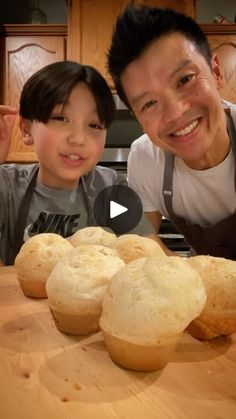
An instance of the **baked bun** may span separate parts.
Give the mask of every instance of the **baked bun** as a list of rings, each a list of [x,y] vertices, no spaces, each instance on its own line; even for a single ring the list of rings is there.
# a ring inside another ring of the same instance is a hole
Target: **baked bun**
[[[115,256],[120,258],[120,257],[116,249],[111,248],[106,246],[100,245],[95,245],[97,244],[91,245],[87,244],[84,244],[77,246],[79,254],[86,253],[90,253],[92,256],[93,252],[95,257],[97,253],[98,252],[106,256]]]
[[[100,319],[100,325],[108,351],[113,361],[119,365],[130,369],[147,371],[162,368],[169,360],[183,331],[193,319],[199,315],[206,301],[206,294],[200,276],[182,258],[175,256],[167,257],[149,257],[137,259],[129,263],[114,275],[106,291],[102,306],[102,315]]]
[[[73,235],[68,238],[68,241],[74,246],[72,247],[76,247],[81,244],[96,244],[106,246],[110,246],[110,245],[116,238],[116,237],[115,233],[107,231],[102,228],[98,226],[91,226],[79,230],[74,233]]]
[[[118,257],[110,254],[105,254],[99,249],[92,245],[90,245],[74,248],[70,255],[56,266],[48,278],[47,285],[48,304],[57,327],[62,332],[82,335],[87,334],[98,329],[102,302],[106,288],[112,276],[126,264]]]
[[[117,250],[119,255],[123,259],[126,264],[138,258],[150,256],[166,256],[163,250],[157,242],[152,239],[145,237],[140,236],[136,234],[125,234],[118,237],[111,245],[111,247]]]
[[[230,334],[236,331],[236,261],[217,257],[202,255],[187,258],[190,266],[198,272],[202,279],[207,296],[207,301],[203,310],[197,319],[196,319],[189,325],[188,330],[191,335],[199,339],[212,339],[216,337]]]
[[[17,273],[17,277],[23,292],[27,297],[43,298],[47,297],[45,285],[48,277],[50,273],[56,264],[73,250],[73,246],[68,241],[58,234],[50,233],[41,233],[30,238],[23,244],[15,260],[15,265]]]

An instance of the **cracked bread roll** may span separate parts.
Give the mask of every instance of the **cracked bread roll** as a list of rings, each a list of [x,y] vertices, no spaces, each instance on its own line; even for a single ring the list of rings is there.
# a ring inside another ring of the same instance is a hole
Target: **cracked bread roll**
[[[47,296],[45,287],[48,276],[56,264],[73,250],[73,246],[64,238],[58,234],[50,233],[41,233],[30,238],[23,244],[15,260],[15,266],[19,283],[24,294],[29,297],[42,298],[46,298]]]
[[[199,317],[196,319],[189,325],[188,330],[191,335],[202,340],[212,339],[219,336],[224,336],[232,333],[236,331],[236,262],[228,259],[204,255],[197,256],[191,257],[188,260],[189,265],[196,270],[201,277],[204,285],[207,296],[207,301],[205,306]]]
[[[82,244],[96,244],[106,246],[110,246],[112,242],[116,239],[116,237],[115,233],[107,231],[102,228],[98,226],[89,226],[91,227],[86,227],[77,231],[71,236],[67,240],[75,247]]]
[[[130,369],[147,371],[156,370],[165,366],[174,350],[183,331],[193,319],[199,315],[206,301],[206,294],[200,276],[181,258],[177,256],[164,257],[149,257],[137,259],[129,263],[122,269],[114,275],[106,291],[102,306],[102,314],[100,320],[100,325],[108,351],[113,361],[119,365]]]
[[[57,265],[49,276],[46,287],[49,307],[56,325],[60,331],[73,334],[84,335],[96,330],[99,328],[99,321],[104,294],[111,277],[126,264],[120,258],[112,254],[101,246],[97,247],[93,245],[83,245],[73,249],[69,256]]]
[[[98,252],[106,256],[115,256],[120,258],[120,257],[116,249],[111,248],[106,246],[100,245],[95,245],[97,244],[91,245],[87,244],[83,244],[76,247],[77,249],[78,247],[78,251],[81,255],[83,253],[87,253],[89,252],[92,256],[93,252],[95,257],[97,253]]]
[[[152,256],[162,256],[166,257],[166,254],[157,242],[150,238],[140,236],[136,234],[125,234],[118,237],[111,245],[112,248],[117,250],[119,255],[123,259],[126,264],[138,258]]]

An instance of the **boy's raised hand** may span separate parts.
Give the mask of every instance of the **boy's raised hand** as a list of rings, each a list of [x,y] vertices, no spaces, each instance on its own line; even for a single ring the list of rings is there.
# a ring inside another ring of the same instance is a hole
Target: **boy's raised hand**
[[[10,106],[0,105],[0,163],[4,162],[7,156],[9,150],[10,144],[11,134],[16,115],[19,111],[17,109]]]

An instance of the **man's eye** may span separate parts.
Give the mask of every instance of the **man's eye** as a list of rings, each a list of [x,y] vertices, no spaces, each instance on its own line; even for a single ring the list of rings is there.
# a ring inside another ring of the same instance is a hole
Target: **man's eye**
[[[52,115],[50,119],[53,120],[61,122],[68,122],[68,120],[65,116],[61,115]]]
[[[149,109],[150,107],[157,103],[157,101],[155,100],[151,100],[147,102],[147,104],[146,102],[144,106],[142,106],[142,111],[145,110]]]
[[[181,86],[184,85],[193,79],[194,75],[195,74],[189,74],[184,76],[180,79],[180,80],[178,84]]]

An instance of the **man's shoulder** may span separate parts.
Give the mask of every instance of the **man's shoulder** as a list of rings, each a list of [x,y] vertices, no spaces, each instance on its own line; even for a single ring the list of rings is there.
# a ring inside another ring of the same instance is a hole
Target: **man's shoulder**
[[[231,102],[224,99],[222,99],[222,103],[224,108],[236,109],[236,104]]]
[[[226,112],[228,111],[226,110],[229,110],[235,114],[236,112],[236,104],[225,100],[223,98],[222,103],[223,107]]]
[[[226,113],[230,114],[233,120],[234,125],[236,128],[236,104],[230,102],[225,100],[222,100],[223,107]]]
[[[159,159],[159,158],[164,152],[161,148],[155,145],[150,139],[147,134],[145,134],[135,140],[134,141],[131,145],[129,158],[129,160],[131,156],[137,158],[137,160],[140,155],[140,158],[144,159],[145,157],[149,159],[150,158],[157,160]]]
[[[131,145],[131,150],[137,150],[145,147],[152,148],[153,146],[153,145],[150,139],[147,134],[143,134],[143,135],[133,141]]]

